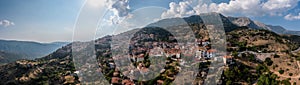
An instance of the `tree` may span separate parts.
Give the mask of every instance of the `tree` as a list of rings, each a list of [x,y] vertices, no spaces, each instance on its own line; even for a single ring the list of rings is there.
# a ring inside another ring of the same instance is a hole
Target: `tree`
[[[280,56],[276,54],[275,53],[274,58],[279,58]]]
[[[272,62],[271,58],[267,58],[266,57],[265,62],[268,66],[271,66],[273,64],[273,60]]]
[[[293,73],[289,73],[289,76],[293,76]]]
[[[285,79],[287,80],[283,80],[281,83],[284,85],[290,85],[292,84],[288,81],[290,80]]]
[[[281,74],[285,73],[284,72],[284,70],[279,70],[278,72]]]

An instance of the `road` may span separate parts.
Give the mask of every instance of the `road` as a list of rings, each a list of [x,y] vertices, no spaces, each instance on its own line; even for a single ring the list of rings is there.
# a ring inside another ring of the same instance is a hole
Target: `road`
[[[292,53],[299,52],[300,50],[300,46],[299,48],[293,51],[292,52]]]
[[[239,55],[240,57],[242,53],[250,53],[256,55],[256,58],[262,61],[263,61],[267,58],[272,56],[270,55],[274,55],[275,53],[274,52],[270,53],[259,53],[252,51],[242,51],[244,52],[239,52],[238,56]]]

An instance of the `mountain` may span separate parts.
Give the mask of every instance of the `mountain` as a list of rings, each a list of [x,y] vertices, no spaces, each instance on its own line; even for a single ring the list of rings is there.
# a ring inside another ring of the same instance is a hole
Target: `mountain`
[[[1,61],[0,65],[3,64],[12,62],[17,60],[20,59],[18,54],[10,53],[5,52],[1,51],[0,52],[0,63]]]
[[[263,27],[261,26],[260,26],[253,21],[249,18],[245,17],[227,17],[231,22],[239,26],[245,26],[255,29],[260,29]],[[263,23],[262,25],[264,25]]]
[[[204,17],[210,16],[212,15],[216,17],[220,17],[220,18],[223,23],[225,31],[228,32],[233,30],[238,27],[242,26],[246,26],[252,29],[262,29],[269,30],[276,33],[281,34],[295,35],[299,35],[300,37],[300,31],[294,31],[288,30],[284,28],[281,26],[277,26],[269,25],[262,23],[258,21],[254,21],[247,17],[235,17],[227,16],[227,17],[219,13],[203,13],[199,15],[194,15],[189,17],[181,18],[174,18],[164,19],[154,23],[147,25],[150,26],[160,26],[165,27],[181,24],[181,25],[197,23],[201,23],[203,24],[204,22],[201,17],[206,18]],[[219,18],[214,18],[217,19]]]
[[[171,18],[165,19],[152,23],[146,26],[153,26],[166,27],[178,25],[187,25],[198,24],[202,24],[206,23],[207,24],[211,24],[212,21],[218,21],[220,19],[225,30],[227,32],[234,30],[234,29],[240,27],[236,25],[237,24],[232,23],[230,19],[229,19],[223,15],[219,13],[215,13],[213,12],[211,13],[205,13],[198,15],[193,15],[189,17],[179,18]],[[205,22],[204,23],[203,18],[207,18],[208,20]]]
[[[5,63],[20,59],[33,59],[45,56],[51,53],[61,47],[67,44],[66,42],[62,42],[46,43],[40,43],[27,41],[23,41],[5,40],[0,40],[0,51],[1,51],[3,55],[3,59],[0,60],[1,61],[6,61],[4,62],[0,62],[1,63]]]
[[[279,26],[267,25],[258,21],[254,21],[249,18],[245,17],[232,17],[228,16],[227,18],[233,23],[239,26],[246,26],[253,29],[263,29],[272,31],[279,34],[297,35],[300,35],[300,31],[294,31],[288,30],[284,28],[281,26]]]
[[[280,55],[279,60],[285,60],[280,62],[274,61],[273,66],[267,67],[265,62],[256,61],[256,59],[253,59],[253,55],[249,56],[245,54],[245,57],[242,53],[244,51],[250,51],[259,52],[259,50],[266,52],[283,52],[287,53],[297,48],[300,37],[295,35],[279,35],[269,30],[248,28],[251,26],[263,26],[255,24],[248,25],[252,23],[250,19],[240,20],[238,21],[250,23],[249,24],[237,25],[232,23],[232,19],[217,13],[209,13],[211,14],[196,15],[184,18],[183,19],[179,18],[164,19],[160,21],[151,24],[143,28],[138,28],[142,31],[135,30],[131,30],[117,35],[107,36],[88,42],[75,42],[65,45],[47,56],[32,60],[20,60],[0,66],[0,84],[8,85],[21,84],[31,84],[35,85],[46,84],[54,85],[59,84],[78,84],[82,78],[78,78],[74,64],[76,59],[72,56],[72,51],[84,50],[88,49],[90,45],[95,45],[94,52],[96,52],[96,57],[97,65],[92,65],[88,63],[78,64],[77,65],[87,68],[98,66],[103,69],[97,69],[97,71],[102,71],[106,78],[110,82],[117,77],[120,77],[119,71],[110,67],[115,67],[110,63],[113,61],[111,57],[113,53],[111,49],[118,49],[116,48],[111,48],[112,41],[113,37],[120,39],[126,39],[129,35],[138,31],[137,33],[146,33],[144,34],[138,34],[131,39],[132,48],[130,45],[129,49],[143,49],[143,47],[152,47],[148,41],[162,41],[168,44],[163,44],[167,47],[174,45],[174,40],[169,40],[173,38],[167,37],[171,35],[164,30],[157,27],[167,27],[167,29],[191,27],[197,39],[208,37],[207,29],[202,21],[203,16],[212,17],[217,17],[221,16],[226,32],[228,48],[229,54],[237,55],[240,51],[243,57],[233,57],[236,62],[235,64],[227,66],[222,76],[224,76],[222,84],[236,85],[237,84],[252,84],[269,80],[273,82],[278,83],[275,79],[280,78],[272,74],[277,71],[279,67],[283,69],[287,67],[291,67],[294,65],[288,66],[279,66],[284,62],[294,59],[289,55]],[[160,77],[147,82],[157,83],[155,82],[159,79],[163,80],[166,79],[165,84],[172,81],[168,75],[173,75],[177,72],[172,65],[177,65],[179,64],[169,61],[168,68],[173,68],[173,70],[167,70]],[[84,59],[91,61],[95,61],[94,56],[85,55]],[[204,72],[198,72],[201,73],[196,79],[201,79],[207,77]],[[131,55],[146,52],[143,50],[133,50]],[[198,66],[203,68],[210,67],[206,63],[202,63]],[[269,69],[276,67],[277,64],[277,70],[270,72]],[[3,55],[13,55],[5,52],[2,52]],[[72,47],[72,44],[81,45],[77,47]],[[187,30],[178,29],[179,32],[184,32]],[[187,22],[186,24],[179,22],[183,20]],[[201,70],[202,71],[206,71],[209,69]],[[126,42],[122,40],[118,42]],[[230,49],[230,47],[234,47],[234,49]],[[154,37],[154,40],[149,37]],[[269,76],[272,75],[270,78],[265,76]],[[156,35],[154,32],[158,31]],[[147,43],[143,42],[147,40]],[[292,62],[286,62],[290,64]],[[79,74],[82,74],[81,70]],[[286,75],[288,71],[286,70]],[[135,84],[137,85],[141,82]]]

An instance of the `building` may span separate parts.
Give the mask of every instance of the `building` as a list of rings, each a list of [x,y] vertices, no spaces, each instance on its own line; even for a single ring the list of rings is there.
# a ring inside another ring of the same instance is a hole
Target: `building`
[[[157,85],[163,85],[164,81],[162,80],[157,80]]]
[[[195,57],[200,60],[202,57],[202,51],[198,51],[200,50],[196,51],[196,56]]]
[[[233,63],[233,59],[232,61],[233,57],[231,56],[223,56],[223,61],[225,65],[228,65]]]
[[[112,85],[119,84],[121,83],[119,83],[120,79],[119,77],[118,77],[112,77],[111,82]]]
[[[214,49],[209,49],[211,50],[207,50],[207,55],[206,56],[207,58],[211,58],[215,56],[216,52],[216,50]]]
[[[134,82],[128,79],[126,79],[122,81],[122,85],[135,85]]]

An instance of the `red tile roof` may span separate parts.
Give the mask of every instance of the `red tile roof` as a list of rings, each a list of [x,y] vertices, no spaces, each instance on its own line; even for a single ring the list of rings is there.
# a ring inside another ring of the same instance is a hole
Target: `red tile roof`
[[[120,78],[116,77],[112,77],[111,83],[115,84],[118,83],[119,83]]]

